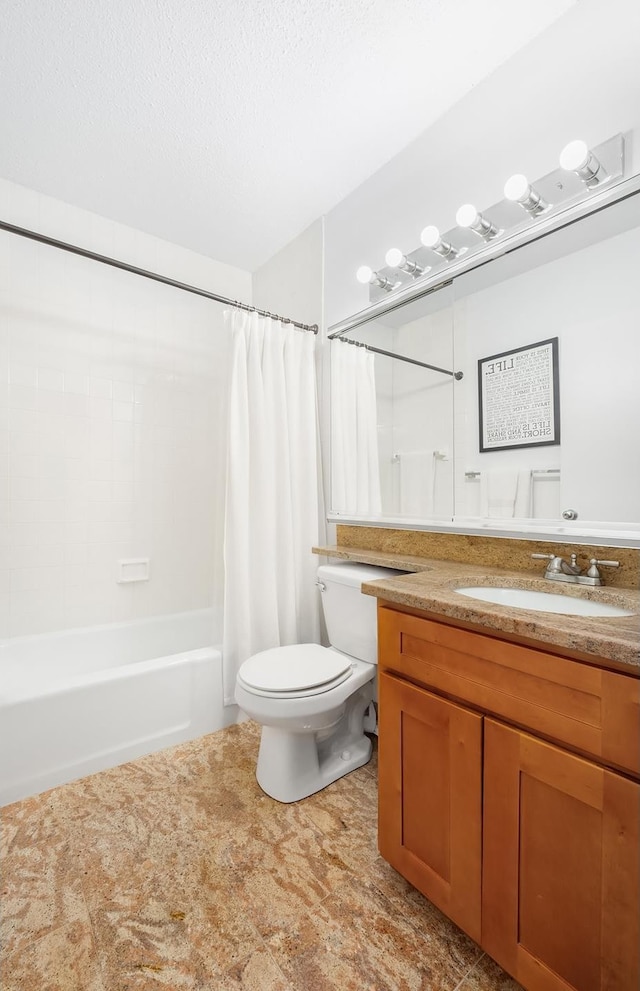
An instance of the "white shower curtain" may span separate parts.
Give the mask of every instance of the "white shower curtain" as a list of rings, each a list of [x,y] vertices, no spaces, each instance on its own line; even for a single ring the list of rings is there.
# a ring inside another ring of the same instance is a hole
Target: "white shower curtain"
[[[376,515],[381,513],[381,493],[378,450],[377,417],[374,354],[361,347],[351,346],[336,340],[331,344],[331,444],[332,508],[336,513]]]
[[[246,311],[225,311],[225,328],[232,335],[224,546],[225,572],[223,659],[225,705],[233,702],[236,674],[242,662],[253,653],[276,646],[300,642],[320,642],[319,609],[315,578],[317,561],[310,549],[318,539],[318,483],[317,408],[313,334]]]

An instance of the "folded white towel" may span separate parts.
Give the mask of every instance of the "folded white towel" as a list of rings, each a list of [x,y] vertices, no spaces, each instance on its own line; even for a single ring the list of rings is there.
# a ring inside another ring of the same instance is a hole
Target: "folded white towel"
[[[529,518],[531,514],[531,496],[532,490],[530,469],[506,471],[482,471],[480,478],[480,516],[491,518]]]
[[[433,466],[434,462],[433,451],[429,450],[415,450],[400,453],[399,457],[400,471],[400,514],[414,518],[425,518],[433,515]]]
[[[523,469],[518,471],[517,485],[513,516],[517,518],[529,519],[533,516],[532,503],[532,473],[530,469]]]

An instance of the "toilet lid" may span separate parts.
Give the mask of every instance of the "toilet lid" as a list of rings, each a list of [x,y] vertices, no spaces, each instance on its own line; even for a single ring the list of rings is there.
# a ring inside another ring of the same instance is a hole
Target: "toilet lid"
[[[312,691],[321,687],[326,690],[335,682],[343,681],[351,670],[351,658],[317,644],[299,644],[267,650],[253,656],[242,664],[239,675],[248,687],[271,693]]]

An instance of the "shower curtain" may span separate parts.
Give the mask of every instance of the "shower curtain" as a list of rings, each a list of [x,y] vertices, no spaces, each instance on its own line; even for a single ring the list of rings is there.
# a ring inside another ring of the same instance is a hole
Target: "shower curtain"
[[[310,549],[318,539],[318,428],[315,365],[315,335],[255,314],[233,309],[225,312],[225,327],[232,337],[224,541],[225,581],[223,649],[223,673],[225,704],[233,703],[236,674],[243,661],[257,651],[298,642],[320,642],[318,594],[314,584],[317,561]]]
[[[374,354],[361,347],[350,346],[336,339],[331,346],[331,445],[332,509],[336,512],[357,515],[376,515],[382,513],[377,428],[377,411]]]

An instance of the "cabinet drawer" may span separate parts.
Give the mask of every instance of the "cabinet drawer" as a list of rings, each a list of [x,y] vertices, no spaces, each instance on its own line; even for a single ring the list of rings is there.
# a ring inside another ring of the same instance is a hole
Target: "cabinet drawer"
[[[577,749],[636,775],[640,774],[640,686],[637,679],[532,648],[497,639],[489,635],[461,629],[435,620],[410,615],[379,604],[379,669],[394,672],[437,691]]]

